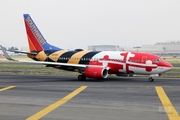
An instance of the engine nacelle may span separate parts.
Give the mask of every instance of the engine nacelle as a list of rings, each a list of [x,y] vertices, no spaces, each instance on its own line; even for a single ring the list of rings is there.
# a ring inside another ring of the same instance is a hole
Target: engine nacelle
[[[108,76],[108,70],[103,68],[86,68],[84,72],[85,76],[91,78],[107,78]]]

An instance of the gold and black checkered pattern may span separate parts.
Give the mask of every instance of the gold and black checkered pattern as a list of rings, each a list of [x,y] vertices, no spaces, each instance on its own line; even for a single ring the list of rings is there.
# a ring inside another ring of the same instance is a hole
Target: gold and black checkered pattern
[[[64,50],[54,51],[50,50],[52,51],[42,51],[40,52],[36,55],[32,55],[28,54],[28,58],[29,57],[37,61],[41,61],[54,62],[69,63],[74,64],[89,64],[90,59],[95,55],[100,52],[98,51],[72,51]]]

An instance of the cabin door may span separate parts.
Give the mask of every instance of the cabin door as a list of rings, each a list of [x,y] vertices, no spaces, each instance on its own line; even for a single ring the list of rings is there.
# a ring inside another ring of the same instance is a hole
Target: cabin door
[[[145,64],[147,60],[147,56],[143,56],[141,62],[141,63]]]

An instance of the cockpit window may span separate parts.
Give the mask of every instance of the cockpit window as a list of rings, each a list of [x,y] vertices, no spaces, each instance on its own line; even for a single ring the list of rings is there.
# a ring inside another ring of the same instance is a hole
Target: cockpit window
[[[159,62],[159,60],[158,59],[154,59],[154,62]]]
[[[164,62],[164,60],[162,59],[154,59],[154,62]]]

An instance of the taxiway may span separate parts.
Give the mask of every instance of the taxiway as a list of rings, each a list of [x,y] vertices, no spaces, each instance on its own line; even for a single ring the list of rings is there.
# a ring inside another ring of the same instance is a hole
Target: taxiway
[[[147,78],[134,77],[130,78],[120,77],[111,77],[104,80],[88,79],[85,81],[78,81],[76,76],[69,77],[65,76],[50,76],[16,75],[0,75],[0,90],[10,86],[14,86],[12,88],[8,88],[4,90],[0,91],[0,120],[26,120],[34,119],[33,116],[43,120],[167,120],[169,119],[165,110],[157,94],[155,87],[160,86],[163,88],[173,105],[177,112],[180,113],[180,80],[173,78],[156,78],[154,82],[147,82]],[[77,95],[72,96],[74,90],[77,90]],[[38,115],[40,111],[44,112],[42,116]],[[78,90],[80,87],[86,87],[81,90],[79,92]],[[169,109],[170,113],[171,111],[170,107]],[[52,108],[47,108],[50,106]]]

